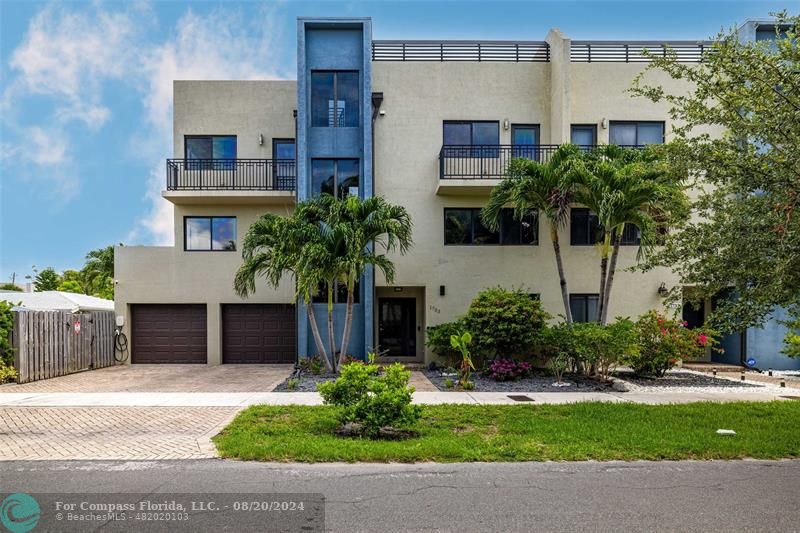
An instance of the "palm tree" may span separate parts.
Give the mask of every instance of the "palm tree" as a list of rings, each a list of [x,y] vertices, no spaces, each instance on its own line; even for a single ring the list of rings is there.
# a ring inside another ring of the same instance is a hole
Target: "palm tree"
[[[312,299],[321,284],[329,282],[331,257],[326,253],[317,215],[318,211],[312,200],[300,203],[290,218],[267,213],[261,217],[249,228],[242,245],[243,263],[235,274],[234,289],[239,296],[246,297],[255,292],[256,277],[264,277],[271,286],[277,288],[285,275],[293,276],[296,289],[294,298],[296,302],[303,301],[316,347],[328,371],[333,372],[333,351],[329,356],[322,339],[313,309]]]
[[[327,196],[328,205],[327,230],[331,238],[340,248],[337,279],[347,285],[347,303],[339,356],[339,366],[347,355],[352,325],[354,295],[356,283],[370,264],[382,272],[387,282],[392,284],[395,274],[394,265],[386,254],[396,249],[404,255],[412,245],[412,222],[405,207],[390,204],[380,197],[361,199],[352,196],[342,200],[337,200]],[[382,253],[376,252],[377,247]]]
[[[514,159],[509,163],[505,179],[493,189],[488,204],[482,209],[482,221],[490,229],[496,232],[499,228],[502,209],[509,205],[514,211],[514,217],[519,220],[527,214],[544,217],[550,225],[550,237],[555,255],[566,322],[572,322],[567,284],[559,240],[558,230],[566,222],[571,193],[571,178],[573,162],[582,152],[576,145],[566,144],[559,147],[546,162],[520,158]]]
[[[595,149],[585,155],[583,160],[573,168],[574,200],[587,207],[597,215],[599,224],[603,232],[603,239],[600,243],[600,283],[598,319],[602,325],[607,323],[610,298],[616,269],[619,250],[625,228],[629,225],[635,226],[639,233],[637,260],[641,259],[657,244],[660,228],[666,228],[669,222],[688,214],[688,201],[682,179],[671,172],[666,162],[653,149],[637,150],[623,149],[612,144]]]
[[[113,298],[113,294],[114,286],[113,282],[114,272],[114,246],[110,245],[105,247],[88,252],[85,258],[86,261],[81,273],[84,275],[92,293],[97,296]]]

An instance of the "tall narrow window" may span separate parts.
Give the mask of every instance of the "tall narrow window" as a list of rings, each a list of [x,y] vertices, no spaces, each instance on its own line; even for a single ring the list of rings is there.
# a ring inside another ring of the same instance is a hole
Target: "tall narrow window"
[[[609,143],[621,146],[640,146],[648,144],[663,144],[664,140],[664,122],[640,121],[611,121],[609,125]]]
[[[539,144],[539,125],[511,125],[512,157],[519,157],[531,159],[537,159],[537,148]]]
[[[571,208],[570,215],[570,245],[590,245],[595,244],[601,241],[603,237],[603,232],[602,228],[599,224],[598,217],[587,208]]]
[[[296,174],[295,172],[296,166],[295,162],[296,156],[296,147],[294,139],[273,139],[273,173],[275,180],[275,185],[278,190],[294,190]]]
[[[359,76],[357,71],[313,71],[311,75],[311,105],[312,127],[358,127],[360,115],[359,96]]]
[[[235,251],[237,238],[236,233],[236,217],[209,217],[187,216],[184,220],[184,249],[188,251]]]
[[[312,195],[326,194],[335,195],[341,199],[351,196],[359,196],[360,178],[360,168],[358,159],[313,159],[311,163]]]

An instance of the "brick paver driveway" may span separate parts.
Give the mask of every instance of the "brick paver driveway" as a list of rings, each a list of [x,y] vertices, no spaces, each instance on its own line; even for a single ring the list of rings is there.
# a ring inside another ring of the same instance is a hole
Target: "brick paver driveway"
[[[7,392],[218,392],[269,392],[291,374],[293,365],[221,365],[217,366],[197,365],[119,365],[60,377],[23,384],[8,384],[0,386],[0,394]]]
[[[155,407],[123,406],[109,407],[38,407],[8,406],[0,407],[0,460],[27,459],[186,459],[217,456],[210,439],[239,411],[240,407]],[[19,385],[11,384],[0,386],[0,395],[7,393],[150,393],[169,392],[194,393],[202,398],[203,393],[269,392],[291,374],[292,365],[234,365],[209,367],[204,365],[124,365]]]

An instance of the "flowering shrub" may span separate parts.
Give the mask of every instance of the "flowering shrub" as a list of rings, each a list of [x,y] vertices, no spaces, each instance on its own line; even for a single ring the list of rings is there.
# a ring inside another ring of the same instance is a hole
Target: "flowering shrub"
[[[497,359],[492,361],[487,370],[487,373],[490,378],[497,381],[515,381],[530,376],[532,372],[532,366],[526,362],[516,362],[510,359]]]
[[[640,351],[628,357],[626,362],[637,374],[661,377],[681,360],[701,358],[705,353],[707,347],[714,348],[717,342],[713,333],[709,330],[687,328],[686,323],[669,319],[655,311],[650,311],[640,317],[636,323]]]

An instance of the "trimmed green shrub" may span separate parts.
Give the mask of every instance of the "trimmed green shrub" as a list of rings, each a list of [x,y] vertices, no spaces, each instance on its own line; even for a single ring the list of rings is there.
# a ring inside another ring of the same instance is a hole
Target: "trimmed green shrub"
[[[499,287],[485,289],[476,295],[463,319],[464,328],[473,334],[472,354],[477,366],[482,369],[488,359],[501,358],[520,358],[532,356],[546,321],[550,316],[542,309],[539,301],[519,289],[509,290]]]
[[[13,381],[17,378],[17,373],[14,367],[14,350],[11,344],[10,338],[13,327],[13,314],[12,310],[13,305],[5,301],[0,301],[0,383]]]
[[[379,435],[382,428],[405,429],[416,423],[421,413],[421,407],[410,403],[414,388],[407,385],[411,374],[398,362],[387,367],[381,375],[377,364],[350,363],[342,366],[339,378],[332,382],[319,384],[318,388],[324,403],[340,407],[339,420],[342,424],[355,423],[362,426],[362,434],[373,438]]]
[[[451,339],[452,335],[457,335],[464,330],[464,325],[462,321],[458,320],[457,321],[444,323],[433,326],[429,326],[426,330],[426,346],[432,350],[438,357],[442,358],[447,366],[455,366],[459,364],[461,360],[461,353],[451,345]]]

